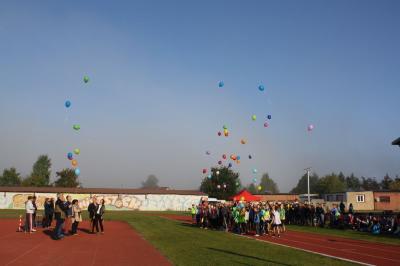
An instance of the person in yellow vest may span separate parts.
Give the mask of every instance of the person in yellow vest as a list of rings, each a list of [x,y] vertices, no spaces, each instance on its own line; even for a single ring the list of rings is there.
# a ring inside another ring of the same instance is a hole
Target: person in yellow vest
[[[190,209],[191,214],[192,218],[192,223],[195,224],[196,224],[196,219],[197,209],[195,205],[193,203],[192,206]]]

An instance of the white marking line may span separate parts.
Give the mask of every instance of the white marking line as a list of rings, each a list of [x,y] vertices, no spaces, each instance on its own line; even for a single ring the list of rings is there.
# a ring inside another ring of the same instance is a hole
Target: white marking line
[[[11,261],[4,265],[6,265],[6,266],[11,264],[15,262],[19,259],[33,251],[33,250],[37,248],[43,244],[43,243],[44,242],[40,243],[37,245],[33,247],[29,250],[25,252],[19,256],[15,258]]]
[[[370,243],[363,243],[366,245],[359,245],[351,243],[345,242],[341,242],[342,240],[333,239],[336,240],[332,242],[336,242],[342,244],[340,245],[345,245],[358,247],[370,249],[386,252],[390,253],[394,253],[396,254],[399,252],[385,249],[383,248],[369,247],[368,244]],[[303,236],[297,235],[298,238],[307,239],[317,240],[321,240],[322,239],[317,237],[313,237]],[[343,238],[347,240],[353,240],[348,238],[347,238]],[[295,237],[296,237],[296,235],[292,236]],[[291,236],[290,234],[289,232],[289,236]],[[328,235],[325,236],[329,237]],[[363,241],[362,239],[361,241]],[[372,241],[371,243],[373,243]]]
[[[336,250],[349,253],[353,253],[353,254],[366,256],[375,258],[379,259],[388,260],[396,262],[400,262],[399,260],[385,257],[375,256],[368,254],[363,253],[365,252],[359,253],[361,252],[352,252],[352,251],[340,248],[336,248],[327,246],[324,247],[326,248]],[[315,246],[319,247],[321,245],[317,244],[309,243],[308,242],[300,241],[284,238],[283,240],[299,243],[304,245]]]
[[[91,266],[92,264],[92,266],[95,265],[96,261],[97,253],[98,253],[99,243],[98,245],[97,243],[96,247],[92,260]],[[98,243],[98,241],[96,242]]]
[[[248,236],[242,235],[238,235],[234,234],[234,235],[247,238],[250,239],[263,242],[281,246],[284,247],[302,251],[319,255],[336,259],[340,260],[354,263],[362,265],[371,266],[375,266],[374,264],[370,264],[362,262],[344,258],[326,254],[308,250],[296,247],[286,245],[278,243],[260,239],[255,238]]]

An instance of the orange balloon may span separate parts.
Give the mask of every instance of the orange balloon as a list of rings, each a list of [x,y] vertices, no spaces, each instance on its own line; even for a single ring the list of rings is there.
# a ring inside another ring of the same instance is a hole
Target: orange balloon
[[[77,166],[78,162],[76,160],[72,160],[72,162],[71,162],[73,166]]]
[[[244,139],[242,139],[241,142],[241,144],[246,144],[246,140]]]

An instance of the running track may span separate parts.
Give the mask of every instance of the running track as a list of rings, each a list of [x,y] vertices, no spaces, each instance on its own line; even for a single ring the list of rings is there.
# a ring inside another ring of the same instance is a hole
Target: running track
[[[156,249],[138,235],[128,224],[123,222],[109,221],[105,222],[105,235],[96,235],[88,234],[86,229],[78,231],[79,236],[70,236],[66,237],[62,240],[52,240],[49,235],[50,231],[44,231],[40,229],[34,234],[16,232],[17,226],[16,220],[6,219],[0,219],[0,265],[75,265],[164,265],[172,265]],[[88,222],[84,222],[78,227],[82,228],[89,228]]]
[[[243,236],[245,237],[252,238],[261,241],[275,244],[319,254],[325,256],[352,261],[352,262],[371,265],[380,265],[385,266],[400,265],[400,246],[376,243],[339,237],[329,236],[310,233],[305,233],[292,231],[288,231],[279,238],[268,236],[256,237],[253,235]],[[191,223],[191,217],[187,216],[167,215],[163,215],[163,217],[181,221],[187,223]]]

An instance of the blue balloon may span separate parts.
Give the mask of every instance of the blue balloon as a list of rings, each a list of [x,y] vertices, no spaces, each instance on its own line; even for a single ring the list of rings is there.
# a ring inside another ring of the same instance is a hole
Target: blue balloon
[[[259,85],[258,89],[261,91],[264,91],[265,87],[264,89],[264,85]]]
[[[224,86],[224,82],[222,81],[220,81],[218,85],[220,88]]]
[[[257,178],[253,178],[253,182],[256,183],[257,182]]]
[[[73,158],[73,153],[70,152],[67,154],[67,158],[70,160],[74,159]]]
[[[68,108],[71,106],[71,103],[68,99],[65,103],[65,107]]]
[[[239,160],[240,160],[240,156],[237,156],[236,159]]]
[[[269,115],[266,117],[270,120],[272,117],[273,116]]]
[[[247,157],[250,159],[252,159],[252,156],[250,155]]]
[[[231,168],[232,167],[232,163],[229,163],[228,166],[228,168]]]
[[[80,170],[81,169],[77,168],[75,170],[75,175],[78,176],[80,175]]]
[[[213,178],[212,177],[210,173],[207,177],[209,179]]]

